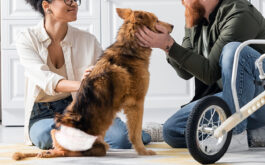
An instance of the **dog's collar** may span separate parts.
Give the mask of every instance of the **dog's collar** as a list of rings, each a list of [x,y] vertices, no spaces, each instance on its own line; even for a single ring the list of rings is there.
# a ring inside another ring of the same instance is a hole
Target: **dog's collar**
[[[97,138],[97,136],[90,135],[86,133],[85,132],[75,128],[66,126],[62,124],[60,130],[56,131],[55,134],[55,138],[58,144],[62,147],[70,151],[84,151],[88,150],[92,147],[94,143]]]

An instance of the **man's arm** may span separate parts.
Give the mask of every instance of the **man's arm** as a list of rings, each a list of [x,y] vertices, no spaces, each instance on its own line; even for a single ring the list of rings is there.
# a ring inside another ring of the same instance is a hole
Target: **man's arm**
[[[211,50],[208,59],[200,55],[187,48],[185,48],[175,43],[172,47],[169,53],[169,57],[182,69],[187,71],[206,84],[211,84],[217,81],[221,76],[221,70],[219,64],[219,60],[223,47],[228,43],[233,41],[237,41],[242,42],[246,40],[255,38],[256,37],[260,27],[257,20],[255,19],[249,11],[238,11],[237,13],[231,14],[227,17],[225,22],[220,29],[220,34],[217,40],[214,44]]]
[[[168,54],[167,56],[167,62],[174,68],[178,75],[179,76],[184,79],[187,80],[188,80],[193,77],[193,75],[189,73],[178,65],[175,61],[176,60],[172,59]],[[188,28],[185,28],[185,35],[183,39],[182,46],[183,47],[187,49],[192,49],[192,47],[190,39],[190,33]],[[170,54],[175,52],[171,52],[171,48],[169,51]],[[172,46],[173,48],[174,46],[175,42]]]

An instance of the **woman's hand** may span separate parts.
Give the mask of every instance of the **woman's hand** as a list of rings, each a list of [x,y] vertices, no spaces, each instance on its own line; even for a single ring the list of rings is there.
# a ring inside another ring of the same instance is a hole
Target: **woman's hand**
[[[167,52],[169,52],[170,49],[174,42],[174,39],[169,35],[169,31],[164,27],[158,24],[157,23],[156,28],[157,30],[161,32],[162,33],[156,33],[150,30],[146,27],[145,26],[136,33],[136,35],[139,41],[138,44],[144,47],[156,48],[159,48]]]
[[[92,71],[94,68],[94,66],[92,66],[88,67],[85,71],[85,72],[82,77],[81,81],[87,77]]]

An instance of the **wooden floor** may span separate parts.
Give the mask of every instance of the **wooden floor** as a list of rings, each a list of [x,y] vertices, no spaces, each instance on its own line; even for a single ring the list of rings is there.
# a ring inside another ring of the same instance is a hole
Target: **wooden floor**
[[[24,161],[16,162],[11,159],[12,153],[17,151],[28,152],[36,152],[40,151],[36,148],[31,146],[27,146],[23,144],[23,127],[6,127],[0,126],[0,165],[17,165],[15,164],[36,165],[40,164],[47,165],[45,164],[54,165],[65,165],[69,164],[73,165],[81,165],[85,164],[98,165],[172,165],[199,165],[190,155],[187,149],[173,149],[164,143],[153,143],[147,147],[156,151],[158,155],[154,156],[138,156],[133,149],[128,150],[110,149],[106,157],[94,157],[72,158],[41,159],[34,158],[32,159],[28,159]],[[215,164],[224,165],[265,165],[265,148],[252,148],[248,151],[232,153],[226,153],[224,157],[218,162]]]

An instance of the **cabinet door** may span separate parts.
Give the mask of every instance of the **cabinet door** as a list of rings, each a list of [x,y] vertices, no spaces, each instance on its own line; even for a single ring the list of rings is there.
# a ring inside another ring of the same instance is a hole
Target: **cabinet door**
[[[15,50],[3,50],[1,55],[2,59],[1,69],[2,71],[2,86],[1,90],[2,94],[2,124],[5,125],[23,125],[24,121],[24,70],[22,66],[21,66],[17,55]]]
[[[3,0],[1,1],[2,11],[2,19],[10,19],[26,20],[39,19],[43,17],[39,14],[40,13],[34,11],[29,4],[27,4],[25,0]],[[99,19],[100,17],[100,1],[98,0],[83,0],[81,6],[79,7],[78,18],[81,19]]]
[[[22,20],[2,20],[2,45],[2,49],[7,50],[5,49],[11,50],[15,50],[15,41],[17,33],[29,27],[35,26],[41,21],[39,20],[26,20],[28,21]],[[69,24],[75,27],[86,31],[91,33],[95,35],[100,42],[100,20],[81,20],[81,19],[71,23]]]
[[[27,5],[25,0],[1,0],[1,7],[2,19],[18,19],[22,20],[37,19],[41,18],[40,14],[39,14],[33,10],[32,10],[30,5]]]
[[[193,95],[193,81],[185,81],[178,77],[176,73],[172,67],[167,63],[165,53],[162,51],[157,49],[153,49],[149,70],[151,75],[150,80],[149,90],[146,98],[145,105],[145,114],[144,121],[154,121],[163,122],[177,110],[177,107],[186,103],[190,100]],[[172,35],[177,43],[181,44],[184,33],[184,23],[185,25],[184,10],[181,0],[109,0],[101,0],[102,8],[102,18],[101,22],[102,30],[102,44],[104,48],[114,42],[118,30],[123,21],[118,16],[116,13],[116,8],[130,8],[136,10],[143,10],[151,12],[158,16],[160,20],[170,23],[174,25],[174,29]]]

